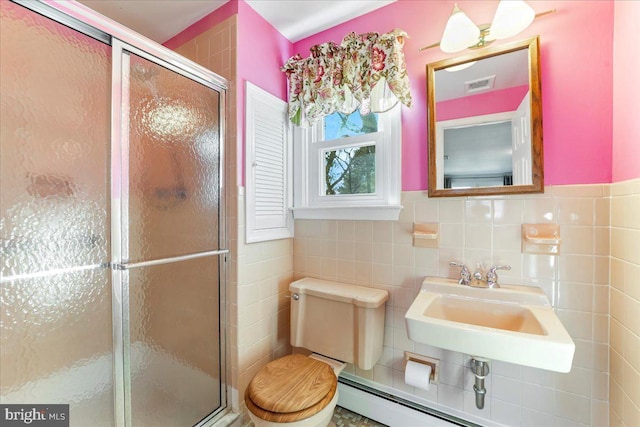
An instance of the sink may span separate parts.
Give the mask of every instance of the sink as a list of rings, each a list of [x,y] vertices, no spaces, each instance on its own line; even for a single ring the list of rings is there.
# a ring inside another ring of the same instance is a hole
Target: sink
[[[439,295],[430,303],[424,313],[428,317],[490,328],[540,335],[546,335],[545,331],[530,310],[521,306],[485,301],[480,304],[475,300],[463,298]]]
[[[408,337],[413,341],[467,354],[476,357],[502,361],[560,372],[570,372],[576,346],[553,310],[547,298],[540,288],[514,285],[501,285],[500,289],[477,288],[461,285],[450,279],[428,277],[424,280],[421,290],[405,315]]]

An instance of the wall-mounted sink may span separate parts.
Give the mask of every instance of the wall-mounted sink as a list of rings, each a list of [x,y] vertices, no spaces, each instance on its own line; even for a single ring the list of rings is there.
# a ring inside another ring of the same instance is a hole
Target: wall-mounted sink
[[[421,290],[405,316],[409,339],[414,341],[479,357],[561,372],[570,372],[575,346],[541,289],[527,286],[503,285],[498,289],[477,288],[461,285],[450,279],[427,277],[424,281]]]

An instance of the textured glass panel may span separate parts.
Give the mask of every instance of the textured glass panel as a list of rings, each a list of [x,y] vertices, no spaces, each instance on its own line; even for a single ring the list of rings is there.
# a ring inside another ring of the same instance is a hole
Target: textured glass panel
[[[97,268],[83,271],[3,282],[0,287],[0,401],[5,404],[16,403],[70,404],[70,426],[114,426],[113,413],[111,299],[110,270]]]
[[[218,249],[219,159],[219,93],[147,60],[131,54],[130,79],[130,143],[129,256],[130,261],[154,259]]]
[[[375,144],[369,145],[351,147],[334,150],[330,150],[324,151],[325,191],[325,195],[354,194],[366,194],[375,193]]]
[[[378,119],[376,113],[370,113],[363,116],[357,109],[356,111],[350,114],[346,114],[337,112],[325,117],[324,120],[324,140],[331,140],[351,136],[373,133],[378,131]]]
[[[0,280],[0,402],[9,403],[70,404],[70,426],[113,426],[113,411],[111,301],[110,273],[108,269],[90,268],[80,271],[52,274],[45,271],[103,264],[108,260],[108,225],[107,180],[110,115],[110,47],[8,1],[1,1],[0,6]]]
[[[182,262],[132,269],[129,273],[131,361],[131,395],[133,426],[183,426],[192,425],[220,406],[219,328],[218,257],[212,256]]]
[[[110,117],[110,47],[10,2],[2,1],[0,5],[1,14],[0,35],[1,66],[0,85],[0,175],[2,187],[0,193],[0,269],[3,277],[81,265],[92,265],[107,262],[108,245],[107,170]]]

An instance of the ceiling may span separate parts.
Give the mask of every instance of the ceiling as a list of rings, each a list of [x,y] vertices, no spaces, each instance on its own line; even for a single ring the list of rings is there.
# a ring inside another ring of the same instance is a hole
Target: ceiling
[[[397,0],[246,0],[249,5],[283,34],[290,41],[295,42],[309,36],[392,3]]]
[[[529,84],[529,56],[527,48],[516,51],[483,59],[464,69],[458,71],[450,72],[445,69],[436,71],[436,102],[467,96],[465,83],[471,82],[495,76],[494,85],[489,91],[504,89]]]
[[[79,0],[79,2],[107,17],[159,43],[163,43],[229,1],[229,0]],[[297,41],[391,3],[397,0],[245,0],[248,4],[292,42]]]

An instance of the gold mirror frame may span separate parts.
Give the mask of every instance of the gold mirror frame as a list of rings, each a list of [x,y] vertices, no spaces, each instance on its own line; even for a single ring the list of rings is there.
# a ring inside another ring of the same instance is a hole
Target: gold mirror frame
[[[539,36],[524,40],[510,43],[499,46],[484,48],[479,51],[459,57],[451,58],[427,64],[427,100],[429,137],[428,146],[428,197],[443,197],[537,193],[544,193],[543,151],[541,84],[539,64]],[[436,150],[435,72],[449,67],[496,56],[523,49],[528,49],[530,99],[531,105],[530,122],[531,128],[532,184],[528,185],[481,187],[470,189],[437,189]]]

